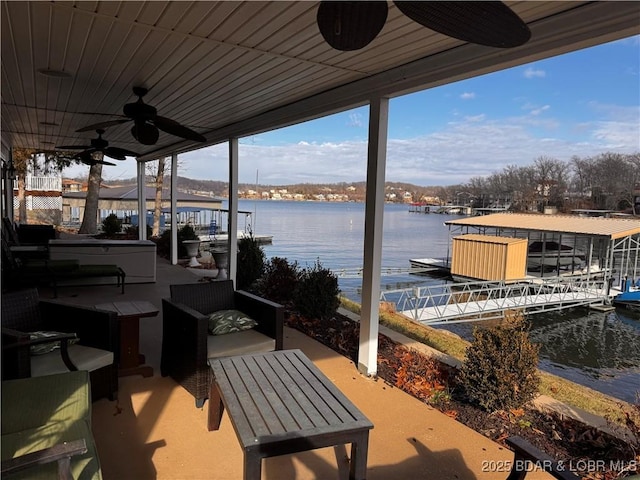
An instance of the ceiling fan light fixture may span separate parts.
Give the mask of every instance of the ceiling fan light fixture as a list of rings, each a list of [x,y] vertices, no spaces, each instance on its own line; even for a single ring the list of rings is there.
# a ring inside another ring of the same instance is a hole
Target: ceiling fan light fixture
[[[332,48],[342,51],[354,51],[365,47],[377,36],[382,29],[387,19],[388,9],[386,1],[322,1],[318,7],[317,16],[317,24],[321,33],[325,40]]]
[[[134,138],[139,142],[144,145],[155,145],[158,140],[159,136],[159,130],[154,126],[145,122],[140,122],[136,121],[131,129],[131,133]]]

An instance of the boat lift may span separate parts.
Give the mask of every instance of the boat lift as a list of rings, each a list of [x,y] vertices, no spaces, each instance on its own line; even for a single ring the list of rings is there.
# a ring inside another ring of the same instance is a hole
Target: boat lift
[[[508,311],[521,311],[529,314],[546,312],[579,306],[602,305],[609,302],[608,287],[603,281],[587,277],[561,277],[533,280],[529,278],[516,281],[483,281],[447,284],[432,286],[417,286],[411,289],[385,291],[381,293],[381,300],[397,304],[397,312],[417,322],[427,325],[468,322],[482,320],[503,319]]]

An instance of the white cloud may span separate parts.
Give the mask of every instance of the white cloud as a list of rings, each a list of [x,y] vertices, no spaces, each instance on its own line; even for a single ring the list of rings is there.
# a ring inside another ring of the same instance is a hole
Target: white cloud
[[[348,126],[357,127],[362,127],[363,125],[362,115],[358,113],[352,113],[350,114],[349,115],[349,119]]]
[[[537,157],[546,156],[567,161],[574,155],[585,157],[611,151],[622,153],[633,153],[640,150],[640,108],[618,106],[592,102],[589,106],[596,113],[593,118],[579,123],[568,123],[548,115],[538,116],[529,114],[536,110],[551,111],[547,106],[530,105],[522,115],[495,119],[483,114],[446,122],[435,132],[406,139],[389,138],[386,171],[388,181],[404,181],[421,185],[449,185],[466,182],[473,176],[484,176],[501,170],[508,165],[530,165]],[[367,141],[361,140],[318,142],[308,138],[284,145],[266,145],[266,136],[263,142],[240,142],[239,181],[254,184],[257,172],[260,184],[326,183],[364,181],[366,177]],[[227,181],[228,176],[228,148],[225,143],[180,155],[179,175],[191,178]],[[135,177],[135,161],[129,159],[113,167],[103,167],[104,179]],[[86,175],[89,167],[81,167],[74,172],[66,170],[65,175]],[[571,135],[565,140],[566,131]]]
[[[481,114],[473,116],[468,116],[464,117],[464,120],[468,122],[479,122],[485,120],[486,117],[485,114]]]
[[[530,113],[532,115],[537,116],[549,109],[552,108],[548,105],[544,105],[544,106],[537,108],[531,110]]]
[[[471,92],[466,92],[460,95],[461,100],[462,99],[465,100],[474,99],[476,95],[475,93]]]
[[[524,72],[524,77],[527,78],[543,78],[546,76],[546,72],[543,70],[539,69],[535,69],[531,67],[528,67]]]

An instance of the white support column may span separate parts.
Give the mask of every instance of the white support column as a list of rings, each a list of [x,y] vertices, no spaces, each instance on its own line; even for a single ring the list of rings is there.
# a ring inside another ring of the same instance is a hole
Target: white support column
[[[379,328],[379,305],[382,247],[384,206],[384,192],[388,121],[388,98],[376,98],[370,102],[366,195],[364,241],[364,251],[362,301],[358,358],[358,369],[361,373],[371,376],[377,373],[378,332]]]
[[[177,230],[177,193],[178,171],[178,155],[173,152],[171,159],[170,195],[170,219],[171,239],[170,237],[171,264],[176,266],[178,259]]]
[[[237,269],[237,261],[238,241],[237,237],[238,223],[238,175],[239,153],[239,143],[238,138],[229,138],[229,175],[228,216],[228,249],[229,253],[228,266],[228,278],[233,279],[235,284]]]
[[[139,240],[146,240],[146,189],[145,162],[136,162],[137,172],[137,181],[138,203],[138,236]]]

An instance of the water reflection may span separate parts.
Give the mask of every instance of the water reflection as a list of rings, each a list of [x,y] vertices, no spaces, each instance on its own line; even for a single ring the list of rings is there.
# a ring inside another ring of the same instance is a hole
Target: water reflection
[[[570,315],[558,315],[542,317],[533,320],[531,335],[532,340],[541,345],[540,356],[556,364],[574,367],[582,367],[597,376],[596,369],[623,369],[640,367],[640,339],[637,328],[630,324],[633,320],[615,312],[605,313],[591,313],[587,316],[576,318],[566,318]]]
[[[640,390],[640,318],[616,311],[604,313],[575,309],[567,311],[530,315],[532,341],[540,345],[540,369],[629,402],[634,402]],[[441,327],[453,332],[468,340],[472,340],[474,327],[485,328],[493,324],[488,322],[476,322],[472,324],[454,324]]]

